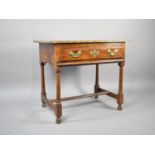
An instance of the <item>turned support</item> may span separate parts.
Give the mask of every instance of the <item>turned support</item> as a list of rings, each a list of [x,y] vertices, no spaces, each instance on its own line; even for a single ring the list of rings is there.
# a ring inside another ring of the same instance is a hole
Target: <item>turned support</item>
[[[44,102],[43,97],[44,95],[46,98],[46,93],[45,84],[45,80],[44,69],[45,63],[41,62],[40,64],[41,70],[41,95],[42,107],[46,107],[46,103]]]
[[[95,81],[94,89],[94,93],[97,93],[99,88],[99,64],[96,64],[96,68]],[[98,98],[98,95],[96,95],[95,98]]]
[[[119,65],[119,82],[118,95],[117,99],[118,107],[117,109],[120,110],[122,110],[122,105],[124,101],[123,88],[123,72],[124,62],[121,62],[117,65]]]
[[[55,110],[56,118],[56,122],[58,125],[61,121],[62,111],[62,106],[60,101],[61,99],[60,83],[60,79],[61,67],[57,67],[56,72],[56,99],[57,101],[55,105]]]

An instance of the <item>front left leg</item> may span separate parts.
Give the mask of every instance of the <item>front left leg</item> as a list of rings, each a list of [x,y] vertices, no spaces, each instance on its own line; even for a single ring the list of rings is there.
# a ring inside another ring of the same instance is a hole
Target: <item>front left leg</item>
[[[61,121],[62,111],[61,98],[61,94],[60,87],[61,89],[60,84],[60,78],[61,68],[59,67],[57,67],[56,72],[56,99],[55,110],[56,118],[56,122],[58,125]]]

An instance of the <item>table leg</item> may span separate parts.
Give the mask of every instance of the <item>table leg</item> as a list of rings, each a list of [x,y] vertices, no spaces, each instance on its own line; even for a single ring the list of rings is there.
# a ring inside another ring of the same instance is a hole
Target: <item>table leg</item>
[[[56,99],[57,101],[55,107],[56,121],[57,125],[58,124],[61,122],[62,108],[61,101],[60,103],[61,96],[60,87],[61,89],[60,84],[60,77],[61,69],[59,66],[56,71]]]
[[[123,88],[123,72],[124,62],[120,62],[119,65],[119,85],[118,94],[117,101],[118,105],[117,109],[121,111],[122,109],[122,105],[124,101]]]
[[[40,64],[41,70],[41,95],[42,107],[46,107],[46,104],[43,99],[44,95],[46,98],[46,93],[45,84],[45,80],[44,69],[45,63],[41,62]]]
[[[97,93],[99,88],[99,64],[96,64],[96,73],[95,80],[94,93]],[[98,95],[96,95],[95,98],[98,98]]]

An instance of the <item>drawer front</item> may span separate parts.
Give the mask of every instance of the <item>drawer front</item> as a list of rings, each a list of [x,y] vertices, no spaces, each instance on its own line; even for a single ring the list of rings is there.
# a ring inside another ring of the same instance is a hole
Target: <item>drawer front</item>
[[[61,61],[68,61],[85,60],[89,60],[106,59],[110,59],[123,58],[125,54],[124,48],[120,46],[106,46],[103,44],[104,45],[96,46],[92,45],[86,46],[79,46],[62,48],[61,51],[60,57]]]

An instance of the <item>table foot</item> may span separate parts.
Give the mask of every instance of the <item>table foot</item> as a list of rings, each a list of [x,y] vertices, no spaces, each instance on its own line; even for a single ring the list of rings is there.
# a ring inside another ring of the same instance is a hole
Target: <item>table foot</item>
[[[56,124],[60,124],[61,122],[61,118],[56,118]]]
[[[42,98],[41,102],[42,100],[42,106],[43,108],[46,107],[46,104]]]
[[[97,94],[94,98],[97,99],[98,99],[98,98]]]
[[[42,106],[43,108],[47,106],[46,105],[45,103],[42,103]]]
[[[122,111],[122,105],[118,105],[117,109],[118,111]]]

